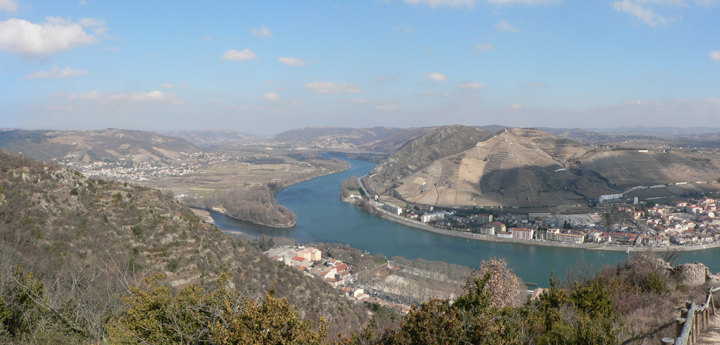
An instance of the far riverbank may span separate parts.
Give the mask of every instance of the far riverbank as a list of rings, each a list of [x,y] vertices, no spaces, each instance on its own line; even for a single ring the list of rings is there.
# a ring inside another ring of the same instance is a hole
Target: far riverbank
[[[254,224],[271,228],[284,229],[290,229],[295,227],[297,223],[297,219],[285,224],[270,224],[259,221],[241,218],[228,213],[224,206],[203,207],[199,205],[187,205],[199,216],[207,222],[212,221],[209,211],[213,211],[221,213],[230,218]],[[341,160],[345,163],[339,169],[327,169],[323,168],[320,173],[307,175],[299,178],[288,183],[288,181],[279,181],[283,186],[273,191],[271,195],[274,203],[284,206],[277,201],[276,196],[279,192],[286,188],[295,184],[318,178],[332,174],[339,173],[347,170],[351,167],[350,163],[345,160]]]
[[[377,215],[385,219],[404,225],[418,229],[431,232],[442,235],[464,238],[470,240],[493,242],[511,243],[535,246],[542,246],[583,249],[600,251],[635,252],[650,251],[657,252],[680,251],[686,252],[703,250],[707,249],[720,248],[720,243],[716,243],[705,245],[679,246],[655,247],[643,247],[616,245],[607,245],[588,243],[565,243],[552,241],[538,240],[528,240],[498,237],[458,231],[441,229],[402,217],[391,213],[377,206],[375,201],[369,200],[370,204]],[[358,179],[362,185],[362,180]]]
[[[441,229],[414,221],[392,214],[381,208],[373,204],[373,207],[377,215],[385,219],[418,229],[431,232],[438,234],[463,238],[480,241],[511,243],[540,246],[571,248],[604,251],[613,251],[624,252],[628,251],[633,252],[652,251],[656,252],[679,251],[694,251],[707,249],[720,248],[720,243],[706,245],[688,246],[646,247],[642,247],[615,245],[604,245],[588,243],[565,243],[552,241],[538,240],[526,240],[483,235],[475,233],[471,233]]]

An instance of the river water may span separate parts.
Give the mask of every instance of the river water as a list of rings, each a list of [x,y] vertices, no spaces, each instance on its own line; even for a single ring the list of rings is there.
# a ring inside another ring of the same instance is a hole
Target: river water
[[[427,260],[442,261],[477,268],[480,262],[492,257],[503,258],[525,282],[536,283],[542,286],[549,286],[550,273],[554,270],[557,277],[564,278],[567,269],[581,265],[599,268],[603,265],[614,265],[625,260],[630,254],[617,252],[477,241],[441,235],[401,225],[370,214],[340,200],[339,192],[341,181],[351,176],[363,176],[375,167],[375,163],[346,159],[352,164],[349,170],[298,183],[282,190],[275,196],[280,203],[297,214],[297,226],[287,229],[271,228],[237,220],[216,212],[210,213],[219,229],[229,232],[239,232],[253,236],[268,235],[292,238],[301,243],[310,242],[343,243],[373,254],[382,253],[389,258],[396,255],[411,259],[423,258]],[[683,253],[679,261],[683,263],[700,261],[706,265],[716,274],[720,269],[720,248]]]

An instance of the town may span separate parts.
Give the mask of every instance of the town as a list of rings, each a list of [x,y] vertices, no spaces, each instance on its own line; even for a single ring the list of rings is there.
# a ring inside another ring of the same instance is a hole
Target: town
[[[470,210],[452,209],[440,209],[430,206],[416,206],[404,209],[391,203],[384,203],[370,200],[371,205],[383,215],[396,219],[440,229],[467,233],[474,238],[491,237],[499,240],[506,239],[551,242],[584,245],[591,244],[604,246],[611,248],[619,246],[636,249],[642,248],[669,249],[697,249],[715,246],[720,246],[720,219],[717,208],[717,199],[706,197],[695,200],[670,202],[666,205],[657,205],[650,203],[639,204],[637,200],[630,204],[617,202],[604,208],[607,213],[593,213],[558,215],[547,213],[508,214],[474,213]]]
[[[389,260],[378,254],[372,256],[368,253],[356,253],[352,255],[342,255],[355,263],[356,265],[331,257],[336,247],[324,252],[315,247],[295,246],[286,245],[273,247],[263,253],[272,259],[299,270],[309,277],[321,280],[335,288],[342,291],[344,296],[357,303],[374,304],[392,309],[406,315],[412,308],[432,297],[455,298],[461,293],[463,280],[469,273],[469,268],[459,269],[452,278],[446,273],[409,266],[407,260],[400,262]]]

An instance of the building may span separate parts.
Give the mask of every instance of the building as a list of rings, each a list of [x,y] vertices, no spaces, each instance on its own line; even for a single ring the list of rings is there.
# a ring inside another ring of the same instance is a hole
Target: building
[[[496,234],[495,227],[491,224],[484,224],[484,225],[480,227],[479,232],[481,235],[485,235],[492,236]]]
[[[565,243],[584,243],[585,237],[585,235],[583,234],[559,233],[561,234],[557,234],[556,239],[557,241]]]
[[[610,194],[606,195],[601,195],[598,197],[598,201],[599,203],[603,203],[615,201],[619,201],[623,196],[623,194]]]
[[[309,247],[298,252],[297,255],[298,256],[311,260],[316,262],[321,261],[321,251],[315,248]]]
[[[548,229],[546,235],[546,239],[549,241],[556,241],[566,243],[584,243],[585,239],[585,235],[583,234],[562,233],[559,229]]]
[[[516,228],[512,228],[510,232],[511,232],[511,236],[516,239],[531,240],[533,239],[534,230],[530,229]]]
[[[425,214],[421,216],[421,221],[425,223],[431,222],[434,221],[443,220],[444,218],[444,213],[440,212],[437,213]]]
[[[510,232],[499,232],[498,234],[497,232],[497,237],[504,238],[512,238],[512,233]]]
[[[489,223],[493,221],[493,219],[494,219],[492,214],[479,214],[477,215],[476,216],[476,220],[480,223]]]
[[[382,208],[389,212],[394,214],[401,215],[403,210],[402,208],[395,205],[388,203],[386,203],[382,205]]]

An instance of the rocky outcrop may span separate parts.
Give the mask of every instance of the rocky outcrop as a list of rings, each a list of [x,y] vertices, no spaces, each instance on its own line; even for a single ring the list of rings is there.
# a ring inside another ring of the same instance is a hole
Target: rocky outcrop
[[[685,285],[692,286],[698,286],[707,283],[715,284],[716,283],[720,283],[720,276],[712,274],[707,266],[701,263],[697,262],[695,263],[690,263],[678,265],[672,269],[672,274],[678,276]]]
[[[687,286],[699,286],[707,283],[714,284],[720,283],[720,274],[718,275],[713,274],[707,266],[699,262],[682,264],[674,267],[670,264],[661,258],[655,258],[654,265],[659,269],[665,271],[680,282]]]

